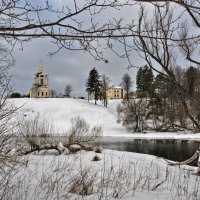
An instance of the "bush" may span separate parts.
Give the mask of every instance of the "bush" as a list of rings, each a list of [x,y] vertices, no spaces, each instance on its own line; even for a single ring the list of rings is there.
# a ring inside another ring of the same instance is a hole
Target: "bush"
[[[19,92],[15,92],[10,94],[10,98],[21,98],[22,97],[20,93]]]
[[[85,169],[81,171],[80,175],[74,176],[73,178],[75,179],[71,180],[71,183],[69,192],[84,196],[87,195],[91,195],[95,192],[94,189],[95,182],[97,175],[96,177],[96,173],[92,174],[91,175],[90,169]]]
[[[68,140],[68,144],[70,145],[74,144],[78,144],[82,146],[84,145],[85,147],[90,145],[90,143],[97,139],[99,139],[102,134],[102,128],[99,126],[95,126],[90,129],[90,127],[88,123],[82,118],[78,116],[78,117],[73,118],[71,121],[72,126],[71,127],[68,132],[68,136],[69,136]]]
[[[79,117],[73,118],[71,121],[72,125],[68,132],[68,140],[66,140],[64,144],[58,142],[63,139],[59,139],[53,135],[57,132],[52,122],[48,118],[40,117],[40,115],[37,115],[33,117],[26,117],[23,121],[19,123],[17,132],[18,131],[24,140],[23,142],[24,144],[22,149],[21,147],[22,154],[27,154],[31,153],[35,151],[50,150],[56,150],[60,154],[65,153],[63,154],[75,153],[82,150],[90,151],[93,150],[91,143],[102,135],[102,128],[98,126],[93,126],[95,127],[90,128],[89,124],[83,119]]]
[[[36,115],[36,116],[28,118],[28,117],[23,120],[18,126],[18,130],[19,134],[23,137],[24,141],[24,146],[27,145],[33,150],[41,147],[48,146],[48,147],[57,145],[55,139],[55,137],[53,137],[53,133],[56,131],[54,125],[53,127],[53,123],[48,118],[40,117],[40,115]]]

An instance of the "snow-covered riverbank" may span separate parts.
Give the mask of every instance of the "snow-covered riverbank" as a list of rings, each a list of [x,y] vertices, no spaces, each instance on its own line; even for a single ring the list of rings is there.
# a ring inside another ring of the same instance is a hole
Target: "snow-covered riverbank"
[[[47,156],[42,154],[25,156],[26,164],[12,179],[10,186],[8,195],[10,200],[15,199],[62,199],[77,200],[81,199],[100,200],[122,199],[127,200],[153,200],[180,199],[184,200],[193,199],[200,199],[200,194],[199,187],[200,181],[200,177],[191,174],[197,169],[194,167],[185,166],[181,167],[176,167],[168,166],[164,160],[153,156],[142,154],[114,151],[104,149],[102,153],[98,153],[81,151],[76,154],[64,155],[57,156],[53,154],[57,152],[49,152]],[[94,161],[94,156],[98,156],[100,160],[98,161]]]

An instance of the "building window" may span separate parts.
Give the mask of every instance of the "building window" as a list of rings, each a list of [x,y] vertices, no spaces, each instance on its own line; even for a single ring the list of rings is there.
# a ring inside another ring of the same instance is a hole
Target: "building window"
[[[46,96],[48,96],[48,93],[46,91]]]
[[[38,91],[38,95],[39,97],[39,93]]]
[[[44,84],[44,80],[42,79],[40,79],[40,84],[43,85]]]
[[[44,94],[42,91],[41,93],[42,97]]]

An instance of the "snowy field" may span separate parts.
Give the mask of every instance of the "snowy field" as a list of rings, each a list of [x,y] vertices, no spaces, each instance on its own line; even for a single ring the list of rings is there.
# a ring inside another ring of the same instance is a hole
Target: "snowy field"
[[[25,164],[22,166],[20,171],[13,176],[9,191],[5,198],[10,200],[15,199],[23,200],[42,199],[47,199],[52,200],[63,199],[106,200],[116,199],[133,200],[169,200],[173,199],[190,200],[200,200],[200,177],[194,175],[197,169],[196,167],[184,166],[168,166],[165,160],[154,156],[142,154],[107,150],[103,150],[102,153],[96,153],[92,151],[80,151],[75,154],[63,155],[58,155],[56,151],[43,152],[31,154],[21,157]],[[70,119],[77,116],[83,117],[91,126],[96,125],[102,126],[104,136],[142,138],[170,138],[200,140],[200,134],[178,133],[161,133],[131,134],[126,131],[124,127],[116,123],[117,119],[115,107],[119,102],[115,101],[109,102],[109,108],[106,108],[99,104],[97,106],[84,100],[70,99],[11,99],[15,106],[20,107],[18,111],[18,117],[29,117],[39,114],[51,119],[61,134],[66,132],[70,126]],[[96,155],[100,160],[94,161]]]

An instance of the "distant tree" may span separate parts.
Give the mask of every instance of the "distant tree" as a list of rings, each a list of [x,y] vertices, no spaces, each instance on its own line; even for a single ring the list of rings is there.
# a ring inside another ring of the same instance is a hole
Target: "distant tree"
[[[18,92],[14,92],[10,94],[10,98],[21,98],[23,96]]]
[[[64,95],[67,97],[71,97],[71,93],[73,90],[71,84],[67,84],[65,88]]]
[[[64,96],[64,94],[60,93],[59,94],[55,96],[58,98],[63,98]]]
[[[107,91],[109,88],[110,79],[111,78],[107,77],[106,76],[104,73],[101,77],[101,92],[103,97],[104,105],[106,108],[108,103],[107,98]]]
[[[153,94],[154,88],[153,90],[153,85],[154,77],[152,69],[146,65],[144,67],[140,67],[137,74],[136,78],[136,82],[137,92],[144,97],[148,97],[147,96],[151,97]]]
[[[57,96],[56,90],[53,90],[52,88],[51,93],[52,98],[56,98]]]
[[[126,93],[126,99],[129,103],[129,94],[133,84],[133,82],[129,74],[127,73],[123,75],[122,80],[120,84],[120,86],[121,86],[125,89]]]
[[[117,107],[118,118],[117,122],[120,123],[127,128],[127,130],[131,131],[132,132],[140,132],[145,131],[143,130],[147,128],[146,121],[146,106],[145,102],[141,99],[138,101],[132,100],[129,102],[124,101],[120,104]]]
[[[96,105],[96,101],[100,98],[101,92],[101,85],[100,76],[98,72],[94,67],[91,71],[90,70],[89,76],[86,82],[86,93],[87,91],[89,96],[94,95],[95,103]]]
[[[163,74],[158,74],[155,78],[153,85],[155,86],[153,86],[154,90],[154,94],[155,92],[156,96],[159,96],[164,99],[168,97],[169,97],[169,96],[174,90],[173,85],[170,81],[168,77]]]
[[[77,98],[79,99],[85,99],[85,97],[81,96],[79,97]]]
[[[30,98],[30,94],[29,93],[27,94],[22,94],[22,98]]]

